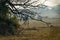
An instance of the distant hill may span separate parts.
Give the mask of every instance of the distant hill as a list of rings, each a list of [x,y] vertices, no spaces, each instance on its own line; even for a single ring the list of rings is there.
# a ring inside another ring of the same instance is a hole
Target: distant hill
[[[50,18],[60,18],[60,5],[58,5],[56,6],[51,8],[45,7],[46,8],[41,8],[31,9],[31,10],[41,14],[43,17],[47,17],[46,16]]]

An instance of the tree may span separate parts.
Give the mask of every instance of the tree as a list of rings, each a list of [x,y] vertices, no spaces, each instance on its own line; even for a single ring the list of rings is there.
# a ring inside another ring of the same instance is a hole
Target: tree
[[[0,34],[3,35],[14,35],[15,34],[18,27],[20,27],[20,23],[19,25],[18,20],[16,16],[14,15],[13,17],[9,18],[9,13],[10,15],[9,10],[9,9],[7,5],[6,6],[6,2],[1,2],[4,0],[0,1]]]
[[[18,4],[15,3],[14,5],[10,0],[1,0],[0,3],[0,34],[4,35],[3,34],[5,35],[6,34],[10,35],[11,33],[12,35],[15,34],[17,29],[19,28],[20,24],[18,23],[17,16],[15,14],[20,14],[21,15],[30,17],[31,19],[43,22],[47,24],[47,23],[41,20],[35,19],[28,15],[23,13],[19,12],[15,6],[18,6],[16,5],[23,7],[25,9],[30,8],[34,8],[38,7],[43,8],[48,6],[43,5],[43,4],[46,0],[41,4],[35,5],[37,6],[31,4],[33,4],[34,3],[38,1],[39,0],[35,1],[31,2],[33,3],[28,3],[33,0],[28,0],[22,3]],[[12,12],[14,15],[12,16],[14,17],[9,18],[9,14],[11,14],[8,12]],[[17,0],[17,1],[18,1],[19,0]],[[14,12],[15,11],[17,12]]]

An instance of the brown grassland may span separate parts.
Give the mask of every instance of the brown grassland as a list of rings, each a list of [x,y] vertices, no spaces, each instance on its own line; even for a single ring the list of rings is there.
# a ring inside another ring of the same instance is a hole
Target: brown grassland
[[[29,27],[34,27],[38,29],[36,30],[24,30],[22,34],[21,32],[20,35],[8,36],[0,36],[0,40],[60,40],[60,24],[59,26],[60,23],[57,23],[57,22],[54,24],[53,25],[55,26],[51,27],[47,27],[47,25],[44,25],[46,24],[39,22],[41,23],[34,21],[36,22],[32,22],[32,20],[29,25]],[[25,25],[21,25],[24,27],[25,27]],[[27,27],[26,26],[26,28],[27,28]]]

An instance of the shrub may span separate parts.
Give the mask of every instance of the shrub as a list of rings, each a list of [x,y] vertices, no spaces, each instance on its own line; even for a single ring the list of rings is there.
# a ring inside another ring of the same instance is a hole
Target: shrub
[[[6,3],[1,3],[0,6],[0,35],[14,35],[16,32],[17,28],[21,27],[20,26],[18,19],[17,19],[16,15],[13,15],[13,17],[9,18],[9,13],[10,15],[9,10],[9,9],[7,5],[4,4]]]

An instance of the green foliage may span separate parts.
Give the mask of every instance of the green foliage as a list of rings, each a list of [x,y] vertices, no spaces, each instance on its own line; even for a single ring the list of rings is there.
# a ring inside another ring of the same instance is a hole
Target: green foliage
[[[18,27],[19,28],[20,27],[19,22],[16,16],[17,15],[15,15],[9,19],[9,10],[8,6],[3,3],[1,4],[0,5],[0,34],[3,35],[14,35],[16,32]]]

